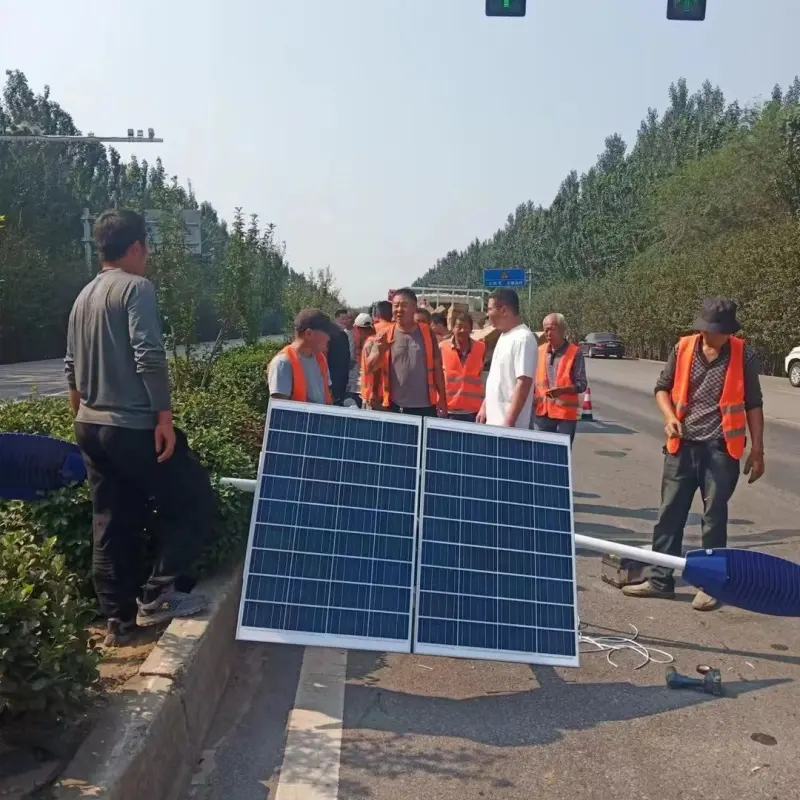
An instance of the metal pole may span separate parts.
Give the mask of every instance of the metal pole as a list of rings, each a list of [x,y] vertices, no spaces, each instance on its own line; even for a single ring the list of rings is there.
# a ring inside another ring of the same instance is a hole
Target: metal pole
[[[135,144],[148,143],[163,143],[163,138],[133,137],[113,137],[91,136],[66,136],[50,135],[8,134],[0,133],[0,141],[24,141],[29,142],[33,141],[46,142],[75,143],[131,143]]]
[[[92,277],[92,246],[90,223],[91,218],[89,209],[85,207],[81,218],[83,222],[83,239],[85,254],[87,273],[90,278]]]

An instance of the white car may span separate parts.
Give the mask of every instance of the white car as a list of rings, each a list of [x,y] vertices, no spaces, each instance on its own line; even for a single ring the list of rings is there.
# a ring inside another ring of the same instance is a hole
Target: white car
[[[797,346],[785,357],[785,370],[791,385],[796,388],[800,388],[800,346]]]

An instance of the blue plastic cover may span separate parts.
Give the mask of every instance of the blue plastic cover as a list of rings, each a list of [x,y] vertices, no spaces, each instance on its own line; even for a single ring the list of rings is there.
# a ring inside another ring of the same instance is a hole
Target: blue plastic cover
[[[767,553],[734,549],[722,549],[706,550],[701,549],[688,552],[683,576],[685,580],[725,604],[763,614],[795,617],[800,616],[800,565]]]
[[[86,469],[79,449],[75,444],[59,439],[42,435],[15,433],[0,433],[0,500],[38,500],[42,493],[83,482],[86,478]]]

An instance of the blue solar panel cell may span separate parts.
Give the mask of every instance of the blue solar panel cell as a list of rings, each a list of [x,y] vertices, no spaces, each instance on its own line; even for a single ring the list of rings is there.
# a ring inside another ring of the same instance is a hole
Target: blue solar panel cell
[[[422,653],[578,666],[570,447],[567,439],[555,435],[431,420],[425,422],[416,621],[414,651]]]
[[[421,421],[413,418],[273,400],[269,411],[252,520],[238,638],[406,652],[410,651]]]

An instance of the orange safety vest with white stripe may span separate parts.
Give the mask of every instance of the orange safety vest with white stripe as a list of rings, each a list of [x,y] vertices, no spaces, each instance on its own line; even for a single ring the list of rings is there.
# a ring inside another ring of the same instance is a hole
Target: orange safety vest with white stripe
[[[722,420],[723,434],[729,456],[738,460],[742,458],[746,445],[747,420],[745,406],[744,340],[736,337],[730,337],[730,356],[722,392],[719,403]],[[698,343],[701,338],[700,333],[684,337],[679,340],[675,374],[671,397],[679,420],[684,420],[688,411],[688,402],[692,365]],[[680,438],[669,438],[667,442],[667,451],[673,455],[678,453],[681,443]]]
[[[279,355],[286,355],[292,367],[292,390],[291,399],[300,402],[308,402],[308,391],[307,382],[300,357],[294,347],[288,346],[280,351]],[[322,374],[325,391],[325,403],[331,406],[332,400],[328,367],[326,357],[320,353],[316,353],[315,358]]]
[[[432,406],[437,405],[438,395],[436,388],[434,375],[435,361],[433,335],[428,325],[424,324],[418,326],[422,335],[424,347],[429,401]],[[383,398],[382,403],[385,408],[389,408],[392,404],[390,383],[391,367],[391,349],[395,337],[396,325],[392,324],[388,329],[388,345],[384,357],[382,381]]]
[[[440,344],[446,389],[448,411],[452,413],[476,413],[480,410],[485,394],[482,376],[485,352],[485,343],[481,341],[471,341],[471,346],[466,359],[462,361],[461,355],[452,340],[445,340]]]
[[[536,409],[536,415],[564,421],[577,421],[579,416],[579,398],[577,393],[571,393],[563,394],[556,398],[546,397],[545,393],[551,388],[565,388],[573,385],[572,372],[579,349],[576,344],[569,344],[559,363],[556,375],[556,387],[550,387],[547,366],[549,344],[545,343],[539,347],[535,392],[534,400]]]

